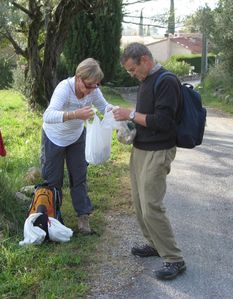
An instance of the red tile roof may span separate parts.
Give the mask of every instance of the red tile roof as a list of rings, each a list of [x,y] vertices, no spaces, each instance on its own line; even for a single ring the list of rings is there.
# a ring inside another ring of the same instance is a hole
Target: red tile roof
[[[195,37],[171,37],[170,39],[171,41],[176,43],[188,49],[194,54],[201,53],[202,51],[202,42],[201,38]]]

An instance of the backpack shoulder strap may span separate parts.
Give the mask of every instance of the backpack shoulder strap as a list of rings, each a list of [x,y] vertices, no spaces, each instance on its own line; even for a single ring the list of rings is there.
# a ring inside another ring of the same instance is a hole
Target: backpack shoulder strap
[[[166,72],[161,73],[156,80],[154,86],[154,96],[156,93],[156,91],[159,85],[164,78],[169,76],[177,79],[178,84],[179,82],[180,88],[182,88],[182,84],[181,83],[175,74],[169,71],[164,71]],[[183,106],[183,100],[182,91],[181,93],[181,97],[180,102],[178,107],[182,107],[180,108],[178,108],[176,112],[176,121],[179,122],[181,118]]]
[[[171,72],[167,71],[166,71],[162,73],[158,76],[158,77],[155,82],[154,89],[154,93],[156,93],[157,88],[160,83],[164,77],[169,76],[177,78],[177,76]]]

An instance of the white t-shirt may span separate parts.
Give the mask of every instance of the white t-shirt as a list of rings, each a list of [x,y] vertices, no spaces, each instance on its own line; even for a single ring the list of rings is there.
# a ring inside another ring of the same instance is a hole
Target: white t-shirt
[[[81,99],[78,99],[75,94],[75,76],[64,80],[59,83],[55,89],[51,98],[50,103],[48,107],[45,111],[43,117],[43,128],[48,138],[55,144],[59,146],[67,146],[73,143],[78,140],[82,133],[84,128],[84,121],[80,119],[76,119],[63,122],[63,116],[64,112],[74,111],[85,106],[91,106],[92,104],[102,113],[104,113],[106,108],[109,104],[108,104],[99,88],[94,89],[93,91]]]

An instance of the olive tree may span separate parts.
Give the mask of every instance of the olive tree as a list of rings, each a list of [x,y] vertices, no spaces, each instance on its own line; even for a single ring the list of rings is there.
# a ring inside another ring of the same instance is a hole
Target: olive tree
[[[27,98],[31,107],[46,107],[54,88],[57,83],[56,74],[56,69],[59,58],[63,48],[72,19],[78,14],[86,11],[94,13],[98,8],[108,6],[108,0],[20,0],[16,1],[10,0],[0,0],[1,9],[0,16],[0,36],[8,40],[13,46],[17,54],[23,57],[26,63],[25,74]]]

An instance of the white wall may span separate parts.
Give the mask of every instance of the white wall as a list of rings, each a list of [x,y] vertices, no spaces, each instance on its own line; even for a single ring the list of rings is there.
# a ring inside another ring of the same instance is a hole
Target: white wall
[[[172,55],[179,54],[191,54],[191,51],[188,49],[174,42],[170,41],[170,39],[165,39],[165,40],[157,42],[158,43],[147,44],[147,46],[150,50],[155,60],[162,63],[169,59]]]

